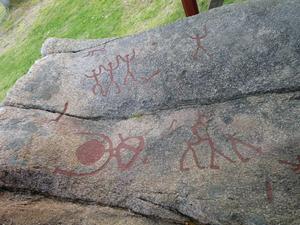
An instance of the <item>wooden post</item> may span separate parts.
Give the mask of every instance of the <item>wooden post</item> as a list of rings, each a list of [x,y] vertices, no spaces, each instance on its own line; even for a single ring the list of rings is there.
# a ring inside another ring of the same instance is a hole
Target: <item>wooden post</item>
[[[182,0],[182,2],[185,13],[187,17],[195,15],[199,13],[198,4],[197,6],[197,1],[195,0]]]
[[[210,2],[209,9],[210,9],[222,6],[224,2],[224,0],[211,0]]]

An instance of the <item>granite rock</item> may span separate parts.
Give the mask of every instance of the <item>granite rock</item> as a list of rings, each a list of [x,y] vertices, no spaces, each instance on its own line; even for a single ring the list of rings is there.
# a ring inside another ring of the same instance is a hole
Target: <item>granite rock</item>
[[[25,224],[29,225],[38,225],[45,224],[50,225],[54,224],[67,225],[76,225],[80,224],[89,225],[105,225],[109,224],[120,225],[156,225],[154,224],[163,225],[173,225],[165,221],[160,221],[156,219],[148,219],[130,212],[126,210],[106,207],[78,202],[72,202],[65,199],[57,199],[29,193],[22,193],[16,194],[8,192],[0,192],[0,224],[4,225],[8,224],[21,225]]]
[[[285,94],[273,94],[249,97],[206,106],[185,109],[161,111],[152,115],[141,115],[125,120],[86,120],[39,110],[18,109],[14,107],[2,107],[0,130],[2,145],[0,157],[0,166],[1,170],[0,185],[7,188],[19,188],[58,197],[97,203],[110,206],[126,208],[136,213],[151,217],[158,217],[164,220],[182,224],[186,221],[195,221],[199,223],[219,225],[246,224],[299,224],[299,184],[300,122],[300,92]]]
[[[86,40],[78,40],[63,38],[48,38],[44,43],[42,47],[41,52],[42,56],[45,56],[53,54],[66,53],[74,53],[86,50],[92,48],[96,48],[99,46],[105,45],[107,43],[113,40],[116,40],[117,38],[94,39]]]
[[[300,21],[299,17],[300,5],[299,0],[265,0],[217,8],[193,17],[179,21],[171,25],[152,30],[136,35],[109,41],[102,45],[74,53],[48,55],[35,63],[26,76],[19,80],[9,93],[4,103],[9,106],[21,106],[61,113],[65,102],[70,102],[68,115],[84,118],[126,118],[138,114],[152,113],[162,109],[173,109],[184,106],[210,104],[257,94],[294,91],[298,89],[300,84],[300,47],[299,43],[300,35]],[[49,39],[46,45],[50,48],[53,39]],[[88,42],[83,41],[81,45],[88,46]],[[74,44],[69,44],[67,48],[72,49]],[[59,50],[44,50],[48,52],[56,52]],[[91,46],[96,41],[91,41]]]
[[[109,40],[78,41],[49,39],[43,47],[44,57],[35,63],[28,73],[15,84],[0,109],[0,187],[12,192],[19,191],[41,194],[46,198],[61,199],[66,208],[83,207],[80,212],[84,213],[92,205],[128,210],[134,215],[139,215],[144,224],[153,223],[224,225],[298,225],[300,221],[299,215],[300,131],[300,2],[296,0],[264,0],[222,7],[169,25],[132,36]],[[73,206],[70,202],[85,204]]]

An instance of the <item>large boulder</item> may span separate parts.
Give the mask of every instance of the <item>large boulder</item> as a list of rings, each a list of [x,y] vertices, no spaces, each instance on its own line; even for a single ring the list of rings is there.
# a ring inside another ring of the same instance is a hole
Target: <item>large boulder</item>
[[[156,220],[152,220],[121,209],[100,206],[95,204],[86,204],[79,202],[70,202],[64,200],[60,200],[38,195],[33,195],[30,193],[21,193],[15,194],[8,192],[0,192],[0,225],[23,225],[21,224],[29,225],[39,225],[43,224],[52,225],[77,225],[81,224],[88,225],[108,225],[106,224],[123,225],[173,225],[165,221]]]
[[[300,117],[300,2],[296,0],[265,0],[223,7],[178,22],[174,24],[129,37],[107,40],[78,41],[51,39],[43,46],[43,56],[8,94],[0,111],[0,186],[10,191],[28,191],[61,200],[65,203],[79,201],[87,205],[94,204],[130,210],[133,215],[139,215],[154,221],[179,224],[242,225],[299,225],[299,217]]]

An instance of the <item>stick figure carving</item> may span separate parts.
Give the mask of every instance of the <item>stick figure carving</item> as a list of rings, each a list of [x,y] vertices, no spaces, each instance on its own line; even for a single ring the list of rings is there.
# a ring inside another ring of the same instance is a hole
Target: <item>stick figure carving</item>
[[[180,171],[187,171],[190,169],[184,166],[184,162],[186,159],[188,153],[191,152],[194,161],[196,165],[199,169],[203,169],[208,168],[201,165],[198,159],[195,147],[205,143],[209,146],[211,152],[210,156],[209,169],[220,169],[220,166],[216,164],[216,157],[218,156],[231,163],[235,163],[235,161],[217,149],[216,145],[213,139],[210,135],[207,130],[207,118],[202,114],[198,112],[198,117],[196,122],[191,128],[193,136],[190,140],[186,142],[187,147],[182,156],[180,160]],[[231,135],[225,135],[228,139],[232,146],[233,151],[237,156],[240,161],[244,163],[249,161],[251,158],[244,158],[238,150],[237,144],[242,145],[248,149],[250,149],[256,153],[260,154],[262,152],[260,147],[255,147],[255,146],[238,139]],[[205,134],[201,134],[201,132]]]
[[[84,57],[94,56],[96,52],[106,52],[105,48],[104,47],[102,48],[96,49],[88,51],[86,55]]]
[[[279,160],[279,163],[291,166],[291,170],[295,172],[296,174],[300,174],[300,155],[297,156],[298,163],[294,163],[284,160]]]
[[[125,76],[123,80],[123,85],[125,86],[129,83],[128,82],[130,78],[133,82],[144,83],[146,83],[153,79],[154,79],[154,77],[160,74],[160,70],[159,69],[155,71],[151,74],[145,77],[140,77],[141,81],[138,81],[132,69],[132,65],[131,64],[133,60],[134,60],[136,56],[136,52],[134,48],[132,51],[132,55],[128,54],[124,56],[118,55],[115,56],[115,63],[114,63],[110,61],[105,67],[102,63],[97,69],[92,69],[92,75],[85,75],[86,77],[90,79],[94,79],[95,83],[92,88],[92,91],[94,95],[100,94],[101,95],[105,97],[109,94],[111,88],[114,87],[116,88],[116,92],[117,94],[121,93],[121,86],[122,84],[118,84],[118,83],[115,79],[115,70],[117,70],[120,66],[122,62],[124,62],[126,66],[126,72]],[[107,85],[104,84],[105,73],[107,77],[108,75],[109,84]]]
[[[208,52],[207,49],[204,48],[201,42],[202,39],[206,38],[208,34],[206,25],[204,25],[204,33],[205,31],[204,35],[200,36],[201,35],[197,34],[194,36],[188,36],[191,38],[195,40],[196,40],[197,47],[194,53],[192,54],[193,58],[193,59],[197,59],[198,55],[200,49],[203,50],[206,55],[210,58],[211,58],[211,56]]]
[[[107,68],[103,65],[100,65],[98,69],[99,70],[98,74],[95,69],[93,70],[92,71],[93,74],[91,76],[85,75],[87,78],[91,78],[95,80],[95,84],[93,86],[92,90],[95,95],[97,94],[97,87],[99,90],[101,95],[103,96],[107,96],[109,92],[111,87],[114,86],[117,90],[117,94],[121,92],[121,89],[118,83],[114,80],[114,76],[113,71],[117,69],[119,66],[119,61],[117,60],[116,66],[113,66],[113,63],[111,62],[108,63],[108,67]],[[105,89],[105,86],[101,83],[101,79],[104,75],[104,71],[106,71],[109,79],[109,83]]]
[[[116,57],[118,64],[120,59],[121,60],[126,63],[127,71],[127,73],[124,79],[124,85],[126,85],[129,77],[134,81],[136,81],[136,79],[132,71],[130,66],[130,62],[134,59],[136,54],[135,53],[135,49],[133,49],[132,52],[133,53],[131,57],[128,57],[131,55],[127,54],[126,53],[125,57],[120,56],[122,55],[117,55],[117,57]]]
[[[119,84],[115,81],[114,72],[115,70],[119,68],[120,64],[120,60],[126,63],[127,71],[127,73],[124,79],[124,85],[126,85],[129,77],[133,78],[131,79],[135,81],[136,81],[136,79],[132,71],[130,66],[130,62],[135,58],[135,50],[133,49],[133,54],[130,58],[128,54],[123,57],[120,55],[115,56],[116,62],[115,66],[112,62],[109,62],[106,68],[104,65],[100,65],[98,68],[99,73],[98,71],[97,73],[95,69],[93,70],[92,71],[92,75],[84,75],[88,78],[94,79],[95,80],[95,84],[93,86],[92,90],[95,95],[97,94],[97,89],[99,89],[100,94],[105,97],[109,94],[110,89],[114,86],[118,92],[115,93],[119,94],[121,92],[121,88]],[[109,83],[106,88],[103,84],[102,78],[103,78],[105,71],[107,74],[109,79]]]

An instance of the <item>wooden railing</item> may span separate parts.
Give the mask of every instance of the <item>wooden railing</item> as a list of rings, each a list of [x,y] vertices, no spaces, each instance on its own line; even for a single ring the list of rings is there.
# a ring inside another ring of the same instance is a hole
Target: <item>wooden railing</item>
[[[187,17],[195,15],[199,13],[198,5],[197,4],[197,0],[182,0],[183,7],[186,15]],[[211,0],[209,5],[209,9],[215,8],[216,7],[222,6],[224,2],[224,0]]]

